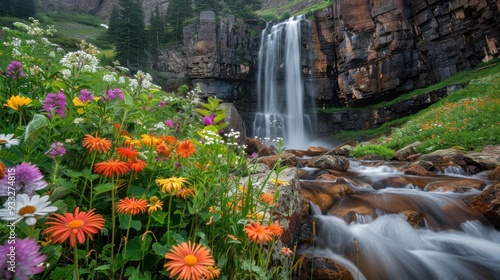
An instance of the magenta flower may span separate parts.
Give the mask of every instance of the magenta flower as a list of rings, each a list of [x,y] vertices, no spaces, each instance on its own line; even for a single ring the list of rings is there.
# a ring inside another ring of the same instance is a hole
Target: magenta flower
[[[111,90],[106,90],[103,92],[103,96],[101,96],[101,100],[111,102],[116,99],[124,100],[124,96],[122,90],[118,88],[115,88]]]
[[[170,120],[166,120],[165,123],[166,126],[173,127],[174,126],[174,122],[173,121],[169,119]]]
[[[64,148],[64,144],[60,142],[56,142],[52,144],[51,143],[50,150],[46,153],[52,158],[57,158],[61,157],[66,153],[66,149]]]
[[[51,119],[54,115],[55,114],[60,115],[62,119],[63,118],[65,117],[66,105],[66,97],[63,91],[59,91],[57,94],[50,92],[47,96],[44,102],[43,106],[44,112],[45,110],[48,114],[48,118]]]
[[[158,105],[158,108],[163,108],[164,107],[166,103],[164,101],[160,101]]]
[[[13,167],[15,176],[15,181],[8,181],[6,177],[0,180],[0,196],[7,196],[8,194],[9,187],[15,188],[17,194],[23,193],[30,196],[34,194],[34,191],[42,189],[47,186],[47,182],[43,180],[43,176],[39,169],[36,165],[29,163],[24,162]]]
[[[0,246],[0,279],[5,279],[28,280],[33,275],[38,274],[44,271],[45,267],[43,264],[47,255],[43,255],[39,252],[40,248],[36,241],[28,238],[22,239],[15,238],[7,240],[5,244]],[[12,255],[14,256],[14,260],[12,260]],[[16,272],[14,274],[12,270]]]
[[[216,116],[217,115],[213,114],[209,116],[205,116],[203,119],[203,121],[204,125],[209,126],[207,125],[212,125],[214,120]]]
[[[88,102],[94,100],[94,95],[92,93],[85,89],[84,89],[80,91],[80,93],[79,100],[83,102]]]
[[[6,74],[7,76],[12,78],[13,79],[17,79],[23,77],[25,77],[25,75],[22,69],[22,63],[16,60],[13,60],[6,69]]]

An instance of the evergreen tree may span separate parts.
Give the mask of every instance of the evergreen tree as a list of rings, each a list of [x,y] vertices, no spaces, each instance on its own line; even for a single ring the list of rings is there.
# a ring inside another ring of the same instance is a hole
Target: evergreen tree
[[[160,46],[165,40],[165,25],[164,16],[160,9],[159,5],[157,5],[151,15],[150,20],[149,37],[149,41],[151,46],[151,50],[154,56],[157,57],[157,52]]]
[[[120,14],[119,7],[116,5],[114,5],[111,12],[108,24],[108,31],[107,31],[110,37],[113,41],[117,41],[118,39],[118,29]]]
[[[173,36],[175,40],[179,40],[183,38],[182,37],[183,21],[193,16],[193,11],[192,4],[191,0],[171,0],[168,6],[167,13],[167,22],[171,25],[172,29]]]
[[[0,0],[0,16],[11,16],[12,14],[11,5],[12,1],[10,0]]]
[[[120,63],[130,68],[134,68],[140,66],[141,59],[145,56],[145,49],[147,45],[145,33],[144,16],[143,10],[139,0],[119,0],[120,8],[119,18],[117,27],[116,54]]]
[[[35,0],[17,0],[13,2],[13,15],[16,17],[20,18],[27,19],[30,17],[35,17],[36,15],[36,4]]]

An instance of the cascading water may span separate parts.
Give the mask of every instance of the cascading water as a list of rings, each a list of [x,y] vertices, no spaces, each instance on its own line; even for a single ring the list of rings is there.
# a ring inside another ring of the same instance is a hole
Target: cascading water
[[[302,16],[291,18],[285,22],[268,27],[263,31],[259,53],[259,65],[257,86],[258,90],[258,111],[254,120],[253,131],[254,135],[265,142],[283,137],[286,148],[304,148],[312,134],[312,117],[304,113],[304,103],[312,103],[312,98],[307,98],[303,77],[303,68],[309,72],[312,54],[309,47],[306,55],[300,55],[305,52],[303,46],[310,46],[310,38],[304,38],[303,33],[309,36],[310,32],[301,32],[304,28],[309,30],[310,23]]]
[[[480,192],[469,184],[462,184],[463,193],[449,192],[427,192],[423,190],[429,179],[462,182],[469,180],[473,185],[477,178],[465,178],[461,174],[441,175],[429,177],[421,176],[408,176],[391,168],[371,167],[361,166],[357,164],[349,168],[349,177],[357,180],[345,180],[347,186],[355,192],[337,199],[332,192],[332,201],[327,199],[334,185],[327,182],[301,181],[302,190],[316,201],[329,202],[320,206],[313,204],[311,208],[312,216],[315,221],[315,238],[313,243],[303,244],[297,254],[309,257],[323,257],[333,260],[348,270],[355,279],[437,279],[441,280],[454,279],[500,279],[500,233],[480,214],[467,207],[463,200],[469,195]],[[419,214],[421,223],[412,226],[408,221],[408,213]],[[411,179],[415,184],[412,188],[403,187],[407,179]],[[402,187],[388,184],[392,181],[398,181]]]

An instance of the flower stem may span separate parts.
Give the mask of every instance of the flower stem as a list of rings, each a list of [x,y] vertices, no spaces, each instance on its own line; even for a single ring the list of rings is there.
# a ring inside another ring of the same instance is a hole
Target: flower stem
[[[75,279],[78,280],[80,279],[79,276],[78,258],[77,250],[77,246],[75,246],[77,245],[73,246],[74,256],[75,273]]]
[[[132,214],[130,214],[130,218],[129,219],[127,228],[125,241],[123,253],[123,260],[127,259],[126,258],[127,246],[130,229],[131,222],[132,218]],[[125,265],[123,263],[122,269],[121,267],[120,278],[118,279],[124,279],[122,278],[123,274]]]

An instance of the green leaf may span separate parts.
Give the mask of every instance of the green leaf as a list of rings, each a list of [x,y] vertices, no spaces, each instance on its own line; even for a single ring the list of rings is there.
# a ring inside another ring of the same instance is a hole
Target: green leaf
[[[154,211],[151,216],[153,219],[161,224],[163,224],[165,220],[166,216],[167,218],[167,213],[160,211]]]
[[[142,225],[141,221],[137,220],[132,220],[130,221],[130,215],[120,215],[119,217],[120,225],[120,229],[128,229],[129,224],[129,220],[130,222],[130,228],[132,228],[138,231],[141,229]]]
[[[155,253],[160,256],[164,257],[168,250],[168,245],[162,245],[158,242],[154,242],[156,243],[153,243],[152,247]]]
[[[39,136],[43,131],[44,133],[45,128],[49,126],[50,122],[49,122],[48,118],[43,115],[39,114],[35,114],[32,120],[30,121],[26,127],[24,135],[24,143],[31,146],[35,141],[39,140]]]
[[[196,109],[196,111],[204,116],[208,116],[212,114],[212,112],[208,110],[201,109],[197,108],[199,109]]]
[[[151,275],[149,271],[146,271],[143,273],[140,271],[139,266],[135,267],[130,266],[126,268],[125,276],[129,276],[128,280],[146,280],[151,279]]]
[[[106,184],[101,184],[95,187],[94,190],[94,195],[97,195],[105,193],[111,191],[113,188],[114,187],[113,184],[109,183],[104,183]]]
[[[126,262],[127,261],[135,261],[142,260],[143,258],[143,254],[146,250],[141,249],[144,247],[149,248],[149,244],[151,243],[151,239],[147,239],[147,237],[143,242],[141,236],[138,236],[133,239],[127,242],[127,249],[125,257]],[[145,246],[141,243],[146,242]]]
[[[69,275],[73,275],[74,267],[74,265],[68,265],[64,267],[56,267],[50,274],[50,279],[53,280],[67,280]]]

